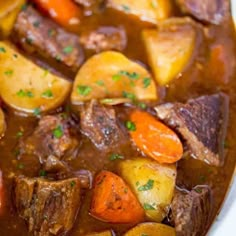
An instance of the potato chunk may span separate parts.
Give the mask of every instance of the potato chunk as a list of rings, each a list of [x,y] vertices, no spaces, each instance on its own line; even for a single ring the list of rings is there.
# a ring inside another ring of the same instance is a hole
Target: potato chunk
[[[1,108],[0,109],[0,138],[3,136],[6,129],[6,125],[5,118],[4,114]]]
[[[190,61],[194,51],[196,38],[196,32],[192,23],[190,19],[187,18],[183,19],[175,18],[167,20],[160,24],[158,30],[152,29],[142,31],[143,38],[147,53],[148,59],[156,80],[161,85],[165,85],[172,81],[180,73],[184,70],[188,63]]]
[[[140,235],[157,236],[175,236],[176,234],[174,228],[171,227],[163,224],[155,223],[142,223],[144,224],[140,224],[128,231],[124,236],[135,236]]]
[[[2,98],[4,102],[13,108],[21,112],[32,113],[37,113],[47,111],[56,108],[61,105],[69,93],[71,88],[71,83],[61,78],[50,73],[46,70],[42,69],[26,58],[20,54],[18,52],[14,47],[7,42],[0,42],[0,93]]]
[[[131,100],[157,100],[157,93],[155,84],[148,71],[140,65],[130,60],[120,53],[111,51],[107,51],[96,55],[89,59],[81,68],[78,73],[74,82],[71,100],[73,104],[77,104],[94,99],[106,99],[108,98],[111,103],[113,98],[117,99],[124,98]]]
[[[0,37],[5,37],[9,35],[12,29],[17,16],[17,15],[25,2],[27,1],[23,0],[3,0],[1,1],[0,2]]]
[[[140,20],[150,22],[155,24],[159,21],[167,18],[171,15],[172,11],[172,5],[171,0],[137,0],[108,0],[107,6],[110,8],[113,8],[119,11],[136,16],[140,18]]]
[[[170,203],[171,203],[174,191],[176,176],[176,169],[175,165],[167,165],[159,164],[158,162],[143,158],[138,158],[136,159],[123,161],[119,163],[119,168],[121,175],[124,179],[129,185],[138,198],[144,209],[147,217],[153,221],[160,222],[164,219],[168,212]]]

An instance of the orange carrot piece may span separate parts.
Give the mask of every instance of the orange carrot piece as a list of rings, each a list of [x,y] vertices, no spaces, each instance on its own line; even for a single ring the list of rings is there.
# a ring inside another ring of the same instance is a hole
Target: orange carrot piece
[[[142,152],[151,157],[157,161],[161,163],[173,163],[178,161],[182,157],[183,153],[183,147],[181,142],[177,135],[170,129],[151,115],[149,113],[137,110],[136,110],[130,115],[131,121],[135,125],[135,129],[130,130],[130,134],[133,140],[136,145]]]
[[[71,0],[33,0],[40,9],[45,12],[53,19],[59,24],[63,26],[68,27],[75,25],[77,25],[80,23],[80,19],[82,15],[82,12],[80,8]]]
[[[102,171],[95,177],[94,189],[91,207],[90,211],[91,215],[105,222],[114,223],[136,223],[141,222],[144,218],[144,211],[142,207],[137,199],[133,193],[124,181],[120,177],[113,173],[108,171]]]

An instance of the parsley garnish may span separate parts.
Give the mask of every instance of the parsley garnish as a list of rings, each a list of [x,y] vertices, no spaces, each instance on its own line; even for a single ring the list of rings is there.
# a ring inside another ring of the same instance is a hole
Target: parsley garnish
[[[20,89],[17,93],[17,96],[22,97],[27,97],[31,98],[34,97],[33,93],[30,91]]]
[[[4,47],[0,47],[0,52],[2,53],[6,53],[6,49]]]
[[[105,85],[103,81],[102,80],[98,80],[97,82],[96,80],[96,84],[100,86],[104,86]]]
[[[41,112],[40,108],[35,108],[33,112],[33,113],[35,116],[39,116],[41,113]]]
[[[39,21],[35,21],[33,24],[34,27],[38,28],[40,26],[40,22]]]
[[[51,36],[55,35],[56,33],[55,29],[49,29],[48,31],[48,35]]]
[[[127,12],[131,11],[130,10],[129,6],[125,5],[122,5],[123,10]]]
[[[63,132],[62,125],[61,127],[60,125],[56,127],[53,131],[53,136],[58,139],[62,137],[63,136]]]
[[[64,48],[63,51],[65,54],[69,54],[73,51],[73,47],[72,46],[68,46]]]
[[[48,173],[44,170],[40,170],[39,174],[41,177],[45,177],[47,174]]]
[[[149,78],[144,78],[143,81],[144,88],[145,88],[149,87],[151,83],[151,79]]]
[[[129,98],[127,99],[135,100],[136,98],[135,94],[124,91],[123,90],[122,94],[124,98]]]
[[[24,168],[24,164],[20,163],[20,165],[19,163],[17,167],[19,168],[17,169],[23,169]]]
[[[92,90],[92,88],[88,86],[83,85],[79,85],[77,88],[77,91],[80,95],[85,96],[89,95]]]
[[[43,92],[41,96],[44,98],[53,98],[53,94],[51,90],[49,90],[51,89],[47,90],[44,92]]]
[[[22,131],[18,131],[20,132],[17,132],[16,137],[18,138],[23,136],[23,132]]]
[[[113,155],[112,153],[109,159],[112,161],[120,159],[124,159],[124,155],[123,157],[122,155],[113,153]]]
[[[146,184],[139,187],[138,186],[138,191],[146,191],[152,189],[154,185],[154,180],[149,179],[147,183]]]
[[[118,74],[112,76],[112,80],[116,82],[120,80],[121,78],[122,77]]]
[[[12,75],[14,71],[11,69],[4,72],[4,74],[8,76]]]
[[[151,205],[147,203],[144,203],[143,207],[145,211],[146,210],[156,210],[155,207],[154,207]]]
[[[134,122],[130,121],[126,121],[125,125],[128,130],[131,131],[136,131],[136,126]]]
[[[76,183],[74,182],[76,181],[71,181],[70,185],[72,186],[70,187],[74,187]]]

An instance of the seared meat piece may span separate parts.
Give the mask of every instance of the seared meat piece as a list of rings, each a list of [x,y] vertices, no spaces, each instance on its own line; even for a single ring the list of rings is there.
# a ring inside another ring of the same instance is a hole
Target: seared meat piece
[[[175,193],[171,208],[172,213],[171,217],[175,225],[176,235],[179,236],[200,236],[204,234],[204,230],[208,227],[211,208],[211,193],[210,189],[206,186],[197,186],[189,192],[185,191],[180,191],[178,189]]]
[[[40,159],[41,163],[44,163],[45,159],[52,155],[60,159],[67,157],[71,157],[75,154],[79,144],[77,137],[76,125],[73,123],[72,119],[66,117],[61,114],[57,115],[50,115],[42,117],[38,125],[32,134],[27,137],[20,140],[20,153],[23,154],[37,155]]]
[[[223,164],[224,158],[224,142],[226,134],[228,118],[228,111],[229,101],[228,96],[222,93],[208,96],[203,96],[196,99],[189,100],[186,104],[179,103],[169,104],[171,103],[160,105],[155,108],[158,117],[168,125],[179,133],[186,142],[188,148],[192,156],[197,159],[203,160],[209,164],[217,166]]]
[[[109,50],[115,50],[120,51],[124,50],[127,44],[127,37],[124,28],[120,27],[111,27],[106,26],[102,27],[101,27],[94,31],[85,34],[80,37],[80,41],[81,43],[86,49],[93,50],[98,53],[99,52]]]
[[[14,197],[16,206],[19,216],[27,221],[29,228],[29,232],[32,232],[36,236],[60,235],[68,231],[72,228],[78,212],[80,204],[80,183],[78,177],[60,181],[49,181],[38,178],[33,179],[24,177],[18,177],[15,182]]]
[[[202,1],[192,0],[177,0],[177,2],[183,12],[191,15],[200,20],[205,22],[214,24],[218,24],[222,23],[225,19],[225,17],[230,15],[230,6],[229,1],[221,0],[206,0]]]
[[[24,50],[30,53],[34,53],[41,56],[47,60],[52,59],[59,62],[63,65],[75,72],[77,71],[79,67],[82,63],[84,59],[84,55],[81,47],[79,41],[79,37],[76,35],[68,32],[56,24],[52,21],[39,14],[36,10],[29,6],[24,10],[21,11],[17,18],[14,28],[13,36],[13,40],[22,46]]]
[[[86,135],[94,144],[98,149],[109,151],[109,149],[113,149],[118,146],[127,139],[127,138],[123,130],[119,126],[117,122],[115,111],[112,107],[106,107],[93,100],[88,104],[86,106],[82,111],[80,115],[81,117],[81,129],[82,133]]]

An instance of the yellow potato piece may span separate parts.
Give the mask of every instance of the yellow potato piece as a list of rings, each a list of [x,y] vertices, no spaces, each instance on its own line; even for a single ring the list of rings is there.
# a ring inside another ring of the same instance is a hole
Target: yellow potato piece
[[[192,23],[188,18],[181,19],[179,18],[174,18],[167,20],[160,24],[158,30],[152,29],[148,30],[144,30],[142,33],[144,42],[146,49],[149,63],[151,67],[154,74],[155,78],[160,85],[165,85],[169,83],[180,73],[184,70],[188,63],[190,61],[194,51],[196,38],[196,32]]]
[[[155,223],[142,223],[144,224],[140,224],[133,228],[124,235],[125,236],[140,236],[144,235],[149,236],[176,236],[175,229],[169,226],[163,224]]]
[[[0,139],[4,134],[6,129],[6,125],[5,118],[4,114],[1,108],[0,109]]]
[[[23,5],[27,1],[23,0],[1,0],[0,3],[0,35],[1,37],[5,37],[9,35],[14,25],[14,23],[19,12]]]
[[[175,165],[168,165],[160,164],[155,161],[143,158],[135,158],[137,159],[128,160],[120,162],[119,166],[119,170],[121,175],[124,179],[130,186],[135,194],[138,198],[145,211],[147,217],[152,220],[157,222],[161,222],[166,216],[169,210],[169,206],[171,202],[173,197],[176,177],[176,169]]]
[[[171,14],[173,10],[172,9],[172,1],[170,0],[119,0],[108,0],[108,7],[124,12],[124,13],[134,15],[140,18],[140,20],[150,22],[155,24],[160,20],[162,20],[167,18],[172,15]]]
[[[157,91],[156,86],[149,72],[142,66],[130,60],[120,53],[111,51],[107,51],[96,55],[89,59],[81,68],[78,73],[74,82],[73,89],[71,96],[71,100],[73,104],[77,104],[94,99],[110,99],[108,103],[112,104],[113,103],[111,99],[127,98],[131,100],[157,100]]]
[[[87,236],[113,236],[114,235],[112,231],[108,230],[103,232],[97,233],[93,233],[85,235]]]
[[[71,87],[71,83],[59,77],[54,75],[43,69],[39,67],[29,60],[23,56],[11,45],[7,42],[0,42],[0,94],[5,103],[17,110],[22,112],[31,113],[35,113],[36,110],[44,112],[56,108],[61,105],[66,98],[70,92]]]

